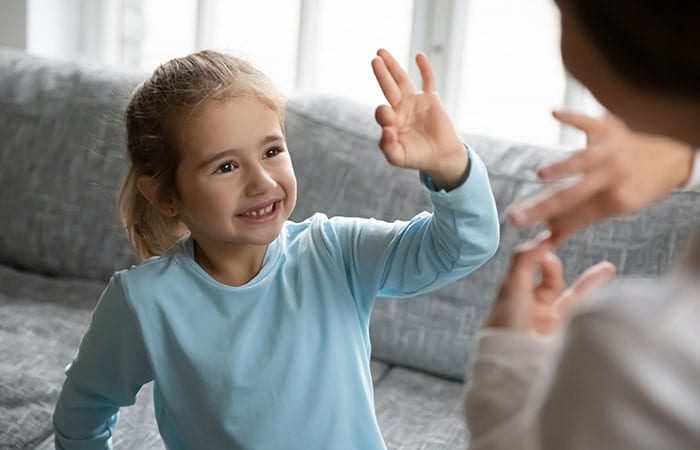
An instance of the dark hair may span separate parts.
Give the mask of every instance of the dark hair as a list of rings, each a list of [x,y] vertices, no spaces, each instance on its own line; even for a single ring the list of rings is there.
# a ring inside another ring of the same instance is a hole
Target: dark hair
[[[700,10],[700,0],[567,0],[582,27],[613,69],[623,78],[642,87],[661,91],[676,95],[700,99]]]
[[[284,118],[284,99],[264,74],[247,62],[228,54],[207,50],[171,60],[159,66],[150,77],[136,88],[126,109],[125,115],[129,168],[118,201],[121,220],[134,251],[140,260],[161,254],[187,233],[187,229],[179,218],[164,215],[138,191],[137,182],[140,176],[149,176],[156,180],[158,197],[175,192],[176,173],[181,157],[177,133],[183,120],[193,116],[200,107],[209,101],[220,101],[236,97],[249,96],[257,99],[277,113],[282,125]]]

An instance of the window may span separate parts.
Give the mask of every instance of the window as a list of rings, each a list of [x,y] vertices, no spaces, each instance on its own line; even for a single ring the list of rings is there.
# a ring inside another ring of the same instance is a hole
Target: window
[[[178,0],[177,7],[173,7],[173,2],[166,0],[122,0],[121,15],[121,25],[118,30],[120,37],[122,64],[127,67],[140,69],[145,72],[150,72],[162,62],[193,51],[195,47],[197,4],[197,0]]]
[[[375,105],[386,102],[374,77],[370,62],[380,47],[388,49],[405,68],[408,64],[411,35],[412,11],[411,2],[404,0],[325,0],[320,2],[318,17],[318,34],[314,49],[316,66],[312,84],[308,86],[308,90],[328,94],[351,96],[355,100],[365,103]]]
[[[52,56],[97,59],[105,63],[148,72],[165,60],[203,48],[213,48],[233,52],[249,60],[269,75],[277,86],[287,95],[304,92],[338,95],[372,105],[385,103],[371,71],[370,61],[379,47],[387,47],[408,70],[415,82],[419,83],[412,52],[425,51],[433,62],[441,95],[459,130],[515,141],[552,146],[581,145],[584,137],[560,126],[550,115],[551,109],[564,107],[598,114],[602,109],[585,90],[563,72],[558,45],[559,23],[557,10],[552,0],[337,0],[190,0],[53,0],[49,9],[43,0],[26,0],[28,5],[28,48],[31,52]]]
[[[562,107],[566,88],[566,81],[558,46],[559,25],[557,8],[551,0],[469,0],[465,28],[458,110],[456,116],[457,127],[467,131],[517,141],[551,145],[559,140],[559,127],[550,114],[551,109]]]
[[[248,60],[268,75],[279,89],[287,94],[294,90],[296,68],[300,11],[300,0],[211,0],[205,3],[201,48],[213,48],[232,52]]]

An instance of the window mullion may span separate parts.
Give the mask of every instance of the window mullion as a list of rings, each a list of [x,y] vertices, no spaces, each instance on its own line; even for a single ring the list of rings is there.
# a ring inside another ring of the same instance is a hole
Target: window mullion
[[[297,58],[294,86],[296,91],[301,92],[307,92],[313,90],[316,84],[317,58],[317,50],[316,45],[318,34],[318,23],[319,9],[321,0],[300,0],[300,6],[299,23],[297,39]]]
[[[203,50],[211,45],[211,36],[209,32],[213,12],[215,5],[211,4],[217,0],[196,0],[195,39],[194,45],[195,51]]]
[[[452,115],[456,113],[459,94],[459,82],[466,17],[467,0],[414,0],[413,24],[411,40],[411,62],[409,66],[409,73],[416,86],[421,86],[421,80],[419,70],[413,62],[413,56],[419,52],[424,52],[431,61],[436,78],[438,89],[448,112]]]

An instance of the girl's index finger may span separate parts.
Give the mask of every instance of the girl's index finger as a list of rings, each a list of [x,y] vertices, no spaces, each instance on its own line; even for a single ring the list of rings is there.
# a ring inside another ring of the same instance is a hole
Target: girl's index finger
[[[416,56],[416,62],[421,74],[422,82],[422,88],[424,92],[433,92],[437,91],[436,80],[433,72],[432,67],[427,57],[424,53],[418,53]]]
[[[385,97],[391,106],[393,107],[399,104],[402,97],[401,90],[395,80],[389,72],[383,59],[378,57],[372,60],[372,68],[379,85]]]
[[[383,61],[391,75],[403,93],[411,93],[415,92],[415,88],[408,74],[387,50],[383,49],[378,49],[377,54]]]

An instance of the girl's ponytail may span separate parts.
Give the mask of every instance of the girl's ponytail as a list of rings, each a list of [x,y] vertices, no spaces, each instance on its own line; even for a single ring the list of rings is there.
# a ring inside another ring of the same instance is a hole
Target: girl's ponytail
[[[142,261],[151,257],[160,255],[172,246],[188,232],[185,226],[176,218],[172,218],[162,214],[140,193],[137,187],[138,176],[134,168],[130,167],[118,199],[118,208],[121,221],[133,250],[139,260]]]

